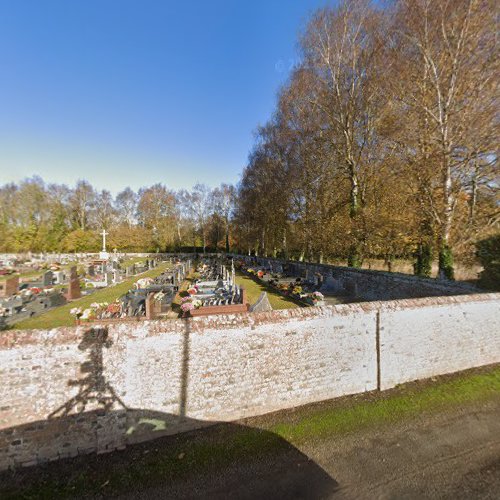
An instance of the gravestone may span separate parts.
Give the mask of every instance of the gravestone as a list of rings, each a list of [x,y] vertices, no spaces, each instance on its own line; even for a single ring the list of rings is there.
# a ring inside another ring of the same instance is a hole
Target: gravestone
[[[126,267],[126,276],[129,277],[134,275],[134,266],[130,266]]]
[[[54,276],[53,272],[49,270],[44,273],[42,279],[42,284],[44,287],[51,286],[53,285],[54,277]]]
[[[323,284],[324,280],[324,276],[320,273],[318,271],[315,276],[316,280],[315,281],[315,286],[319,288],[321,288]]]
[[[265,312],[272,311],[273,309],[269,301],[269,300],[268,296],[266,292],[262,292],[256,302],[251,306],[250,307],[249,312]]]
[[[357,297],[358,293],[357,282],[353,279],[347,279],[345,282],[345,290],[349,296],[356,297]]]
[[[62,271],[56,271],[55,273],[54,271],[55,284],[63,284],[64,280],[64,272]]]
[[[329,293],[335,293],[339,291],[340,291],[341,285],[340,287],[340,282],[331,276],[327,276],[324,281],[320,289],[320,292],[328,294]]]
[[[112,283],[113,278],[113,274],[110,272],[108,271],[104,273],[104,281],[107,287],[108,286]]]
[[[120,273],[118,270],[114,270],[113,273],[113,281],[114,283],[118,283],[121,282],[121,278]]]
[[[283,274],[283,267],[281,263],[275,263],[274,268],[274,272],[279,274]]]
[[[77,274],[77,270],[76,266],[72,266],[70,270],[70,276],[68,292],[68,300],[72,300],[77,299],[81,297],[80,282]]]
[[[19,276],[15,276],[6,279],[5,281],[0,283],[0,297],[9,297],[17,293],[19,288]]]
[[[314,282],[315,284],[315,274],[313,269],[312,268],[308,268],[306,269],[306,273],[305,280],[308,282],[312,283]]]
[[[47,296],[48,302],[48,306],[51,307],[56,307],[62,305],[66,303],[66,300],[64,296],[58,291],[54,291],[54,292],[50,294]]]

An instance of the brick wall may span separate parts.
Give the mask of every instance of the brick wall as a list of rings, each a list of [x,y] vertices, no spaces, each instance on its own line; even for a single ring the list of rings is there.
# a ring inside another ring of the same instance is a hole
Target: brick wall
[[[410,380],[500,361],[500,294],[483,294],[472,296],[446,297],[379,302],[167,321],[149,321],[80,327],[25,331],[5,331],[0,337],[0,468],[22,464],[26,465],[78,454],[110,451],[132,443],[221,421],[237,419],[343,395],[385,388]],[[381,363],[377,366],[377,348]]]

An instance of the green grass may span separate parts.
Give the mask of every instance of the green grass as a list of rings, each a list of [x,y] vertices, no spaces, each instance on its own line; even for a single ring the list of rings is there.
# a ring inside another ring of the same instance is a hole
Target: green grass
[[[119,264],[122,269],[124,269],[140,262],[145,262],[146,259],[142,257],[133,257],[131,258],[130,258]]]
[[[400,387],[391,392],[389,397],[377,399],[369,403],[329,409],[307,412],[293,422],[275,424],[271,430],[279,435],[296,443],[307,440],[312,437],[319,438],[334,434],[341,434],[356,431],[369,426],[392,423],[430,411],[445,410],[454,406],[476,402],[495,395],[500,397],[500,366],[496,366],[485,373],[475,374],[463,374],[454,377],[450,380],[422,387],[418,383]]]
[[[251,278],[238,272],[236,273],[236,282],[246,290],[249,303],[254,304],[257,300],[262,292],[267,292],[269,300],[274,310],[275,309],[285,309],[301,307],[300,305],[289,298],[283,296],[264,284],[258,283]]]
[[[451,411],[456,408],[500,397],[500,365],[478,371],[444,377],[433,383],[426,382],[412,383],[385,393],[362,395],[300,408],[290,412],[281,412],[260,418],[265,424],[258,424],[259,418],[253,420],[260,428],[252,428],[252,418],[242,425],[224,424],[201,431],[172,437],[128,448],[125,452],[103,457],[79,457],[73,461],[53,465],[47,470],[33,473],[29,482],[23,476],[23,471],[6,478],[0,488],[0,498],[52,498],[88,496],[108,496],[152,487],[188,477],[192,474],[207,473],[215,474],[234,463],[244,463],[291,449],[289,445],[298,446],[305,441],[338,436],[383,424],[387,425],[428,412]]]
[[[13,329],[43,329],[75,325],[75,318],[68,312],[75,307],[87,308],[94,302],[113,302],[128,291],[138,279],[146,277],[156,277],[169,267],[169,263],[164,263],[151,270],[124,281],[114,286],[104,288],[89,295],[73,301],[60,307],[55,308],[39,316],[24,320],[12,326]]]

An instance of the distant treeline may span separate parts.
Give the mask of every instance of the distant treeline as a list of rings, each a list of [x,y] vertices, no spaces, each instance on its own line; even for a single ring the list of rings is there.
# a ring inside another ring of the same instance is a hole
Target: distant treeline
[[[102,239],[99,233],[105,228],[108,232],[107,243],[108,251],[116,248],[120,251],[131,252],[181,251],[187,249],[229,249],[231,219],[236,200],[235,187],[224,184],[214,190],[198,183],[191,191],[184,190],[174,191],[161,184],[143,188],[136,192],[128,187],[114,197],[106,190],[98,191],[87,181],[79,180],[74,188],[57,184],[47,184],[38,176],[17,184],[11,183],[0,187],[0,252],[42,251],[47,252],[92,252],[100,250]]]

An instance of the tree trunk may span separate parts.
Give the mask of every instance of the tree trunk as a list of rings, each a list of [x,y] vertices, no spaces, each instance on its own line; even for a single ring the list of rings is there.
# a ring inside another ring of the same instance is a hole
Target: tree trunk
[[[227,223],[226,222],[225,240],[225,245],[226,253],[229,253],[230,249],[229,240],[229,224]]]
[[[439,278],[454,279],[454,271],[452,250],[449,245],[449,240],[451,228],[453,212],[453,202],[452,187],[451,170],[448,163],[445,158],[444,174],[443,177],[443,200],[444,206],[440,232],[439,263]]]

